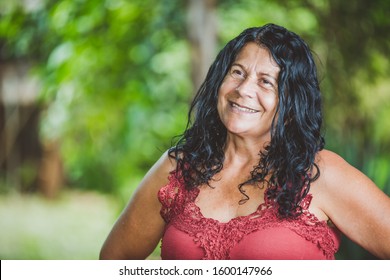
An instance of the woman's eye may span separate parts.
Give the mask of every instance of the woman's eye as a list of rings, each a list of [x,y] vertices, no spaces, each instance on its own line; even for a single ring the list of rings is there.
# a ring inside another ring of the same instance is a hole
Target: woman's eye
[[[232,69],[231,71],[231,75],[235,77],[244,77],[244,74],[242,70],[238,69]]]
[[[266,86],[273,86],[272,82],[266,79],[262,79],[264,80],[260,80],[262,81],[260,82]]]

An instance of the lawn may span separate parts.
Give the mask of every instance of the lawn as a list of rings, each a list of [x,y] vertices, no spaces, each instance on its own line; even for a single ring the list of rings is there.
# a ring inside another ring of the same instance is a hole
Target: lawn
[[[96,193],[90,193],[67,191],[58,198],[49,200],[37,195],[24,195],[16,194],[4,196],[0,196],[0,259],[7,260],[18,260],[22,259],[27,260],[97,260],[100,248],[121,210],[113,198]],[[158,258],[158,248],[152,258]]]

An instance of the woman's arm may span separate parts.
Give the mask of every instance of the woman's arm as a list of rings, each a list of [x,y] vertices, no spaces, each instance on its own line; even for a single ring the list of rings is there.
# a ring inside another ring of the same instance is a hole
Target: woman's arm
[[[157,193],[160,188],[168,183],[168,178],[169,172],[175,169],[174,160],[170,159],[166,151],[145,176],[138,187],[109,234],[100,252],[100,259],[145,259],[152,253],[162,236],[165,224],[160,214],[161,203],[158,200]]]
[[[319,155],[319,165],[321,173],[318,184],[321,189],[321,208],[338,228],[350,239],[378,257],[384,259],[390,259],[390,198],[383,192],[366,176],[337,155],[328,151],[322,151]]]

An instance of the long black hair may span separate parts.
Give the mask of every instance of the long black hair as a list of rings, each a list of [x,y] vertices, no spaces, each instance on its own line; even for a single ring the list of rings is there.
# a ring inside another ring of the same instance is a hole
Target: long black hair
[[[296,34],[280,26],[273,24],[268,24],[261,27],[248,28],[230,42],[221,50],[212,64],[203,83],[199,89],[191,105],[188,115],[188,121],[186,129],[177,143],[169,151],[169,155],[177,160],[177,169],[187,189],[195,188],[204,184],[209,184],[214,175],[223,168],[224,158],[224,149],[227,132],[219,117],[217,109],[218,92],[224,78],[241,49],[249,42],[254,42],[263,47],[267,48],[280,69],[278,80],[278,86],[279,104],[271,128],[271,141],[262,151],[259,146],[260,161],[253,169],[249,180],[240,184],[239,189],[248,200],[249,198],[242,189],[243,185],[260,182],[269,177],[267,195],[278,203],[280,215],[284,217],[297,217],[301,212],[300,202],[307,194],[310,188],[310,183],[317,179],[320,171],[315,163],[315,156],[324,146],[324,140],[321,134],[322,115],[321,110],[321,97],[317,75],[317,71],[312,54],[307,44]]]

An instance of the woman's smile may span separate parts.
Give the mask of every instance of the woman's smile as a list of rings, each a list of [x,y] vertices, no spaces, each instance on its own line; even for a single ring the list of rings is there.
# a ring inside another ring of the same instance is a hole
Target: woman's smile
[[[247,114],[252,114],[260,112],[259,110],[256,110],[247,106],[243,106],[235,102],[229,102],[230,106],[231,106],[233,111],[235,112]]]

